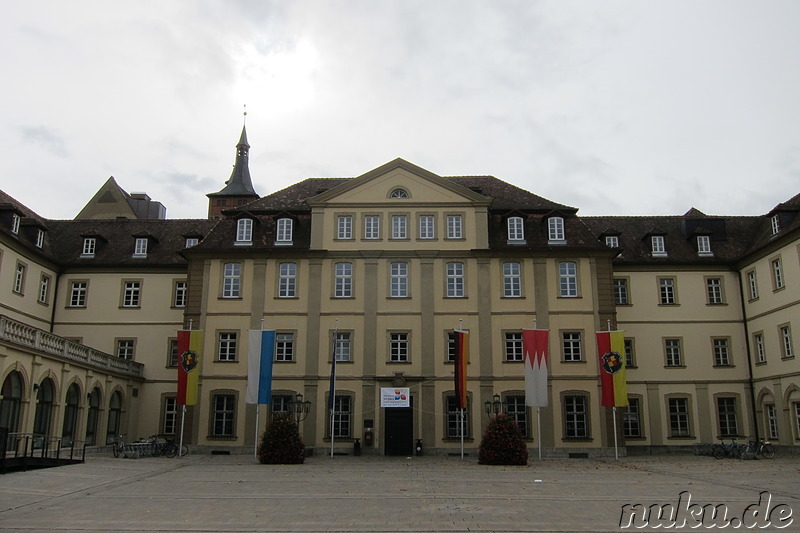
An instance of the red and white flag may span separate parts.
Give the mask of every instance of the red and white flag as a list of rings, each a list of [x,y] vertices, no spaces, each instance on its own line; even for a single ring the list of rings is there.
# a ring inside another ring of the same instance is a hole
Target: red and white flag
[[[522,334],[525,374],[526,406],[548,406],[548,330],[523,330]]]

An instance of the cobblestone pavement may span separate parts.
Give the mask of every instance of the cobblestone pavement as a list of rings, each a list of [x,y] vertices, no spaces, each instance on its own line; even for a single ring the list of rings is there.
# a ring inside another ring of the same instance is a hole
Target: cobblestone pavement
[[[691,504],[724,504],[734,527],[750,505],[759,503],[762,491],[769,491],[760,502],[774,513],[750,517],[786,524],[785,511],[800,513],[800,456],[751,461],[721,460],[691,455],[646,456],[615,459],[533,459],[527,467],[497,467],[478,465],[476,458],[440,457],[311,457],[302,465],[261,466],[250,456],[191,455],[183,458],[118,459],[94,454],[85,464],[0,475],[0,531],[25,531],[292,532],[430,532],[618,531],[624,504],[665,505],[679,506],[682,491],[691,496]],[[787,518],[793,522],[783,531],[800,531],[800,515]],[[643,529],[651,529],[655,521],[652,517]]]

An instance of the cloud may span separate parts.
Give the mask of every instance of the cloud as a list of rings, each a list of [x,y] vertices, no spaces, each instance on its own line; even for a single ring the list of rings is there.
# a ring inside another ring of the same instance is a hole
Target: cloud
[[[43,126],[23,126],[19,128],[23,142],[39,146],[46,151],[60,158],[66,158],[69,154],[67,149],[65,140],[56,132]]]

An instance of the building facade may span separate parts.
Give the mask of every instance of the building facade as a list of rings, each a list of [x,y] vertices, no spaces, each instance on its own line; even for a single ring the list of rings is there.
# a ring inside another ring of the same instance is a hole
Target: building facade
[[[800,371],[791,334],[800,314],[800,194],[760,217],[711,217],[695,210],[673,217],[580,217],[576,208],[556,203],[490,176],[441,177],[399,158],[355,178],[308,179],[261,198],[253,190],[246,158],[249,146],[243,129],[232,176],[221,191],[210,194],[207,220],[46,220],[8,196],[0,197],[1,240],[0,425],[15,433],[38,433],[100,445],[122,432],[132,437],[181,432],[181,412],[176,402],[177,330],[187,328],[203,331],[198,403],[186,409],[183,439],[205,450],[250,451],[274,411],[286,410],[298,393],[312,404],[300,427],[306,445],[318,449],[351,453],[355,439],[363,440],[366,453],[410,455],[418,442],[427,453],[458,453],[462,429],[467,450],[476,449],[488,420],[483,405],[498,394],[532,446],[550,455],[613,453],[615,435],[627,451],[669,449],[731,436],[764,436],[786,447],[800,444]],[[609,328],[625,330],[629,407],[618,407],[616,433],[611,409],[600,406],[599,369],[595,332]],[[549,405],[538,410],[525,406],[521,331],[533,327],[549,330]],[[272,402],[269,408],[245,403],[249,330],[275,329]],[[453,330],[469,330],[468,406],[462,422],[455,402]],[[408,387],[410,407],[382,407],[381,390]],[[331,368],[336,359],[335,415],[328,413]]]

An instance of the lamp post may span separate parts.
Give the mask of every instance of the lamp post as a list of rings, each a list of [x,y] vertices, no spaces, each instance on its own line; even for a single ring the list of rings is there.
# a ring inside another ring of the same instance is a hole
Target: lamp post
[[[311,401],[303,400],[303,394],[298,393],[292,401],[288,402],[288,411],[293,414],[298,425],[306,418],[310,410]]]
[[[490,418],[496,418],[499,414],[507,412],[507,402],[501,400],[501,396],[498,394],[494,394],[492,401],[488,401],[484,402],[485,409],[487,414]]]

